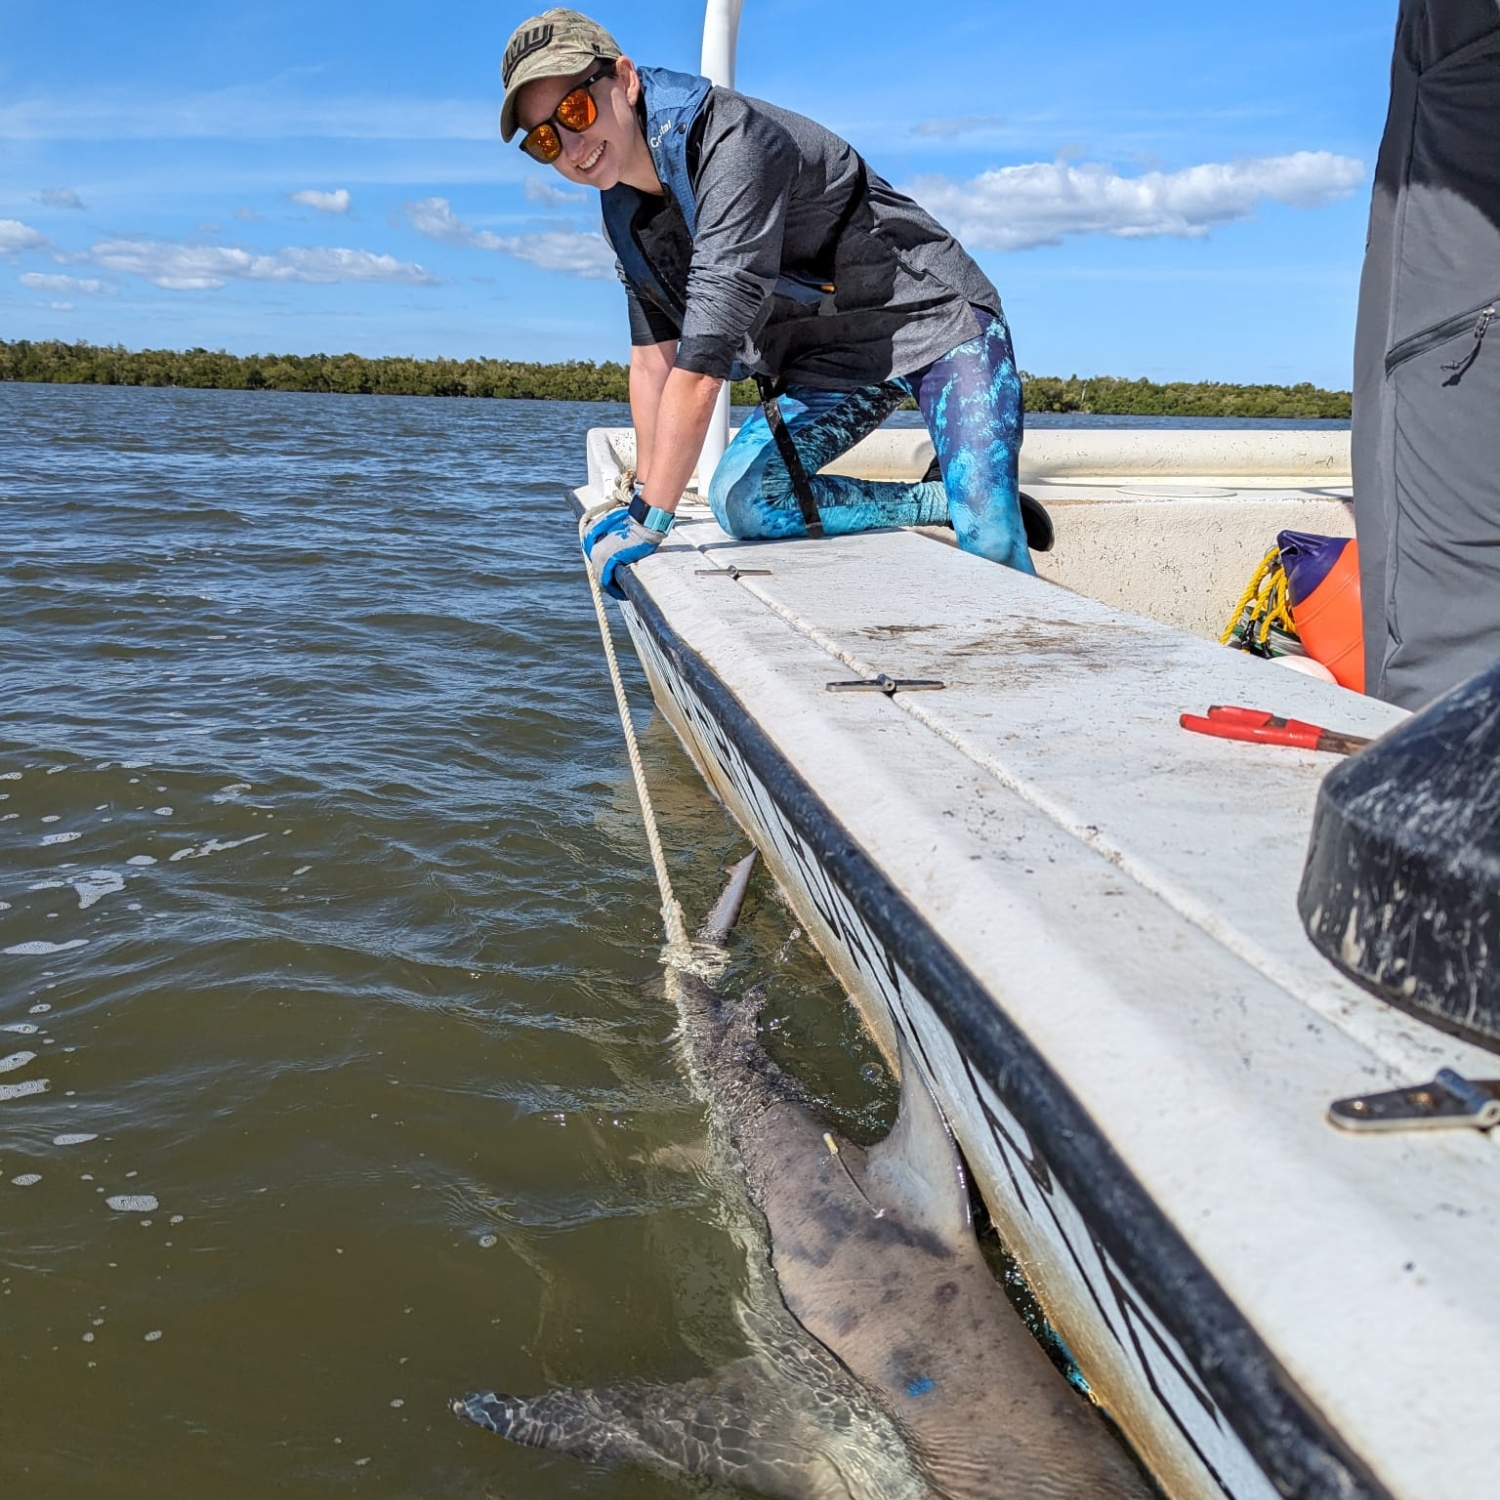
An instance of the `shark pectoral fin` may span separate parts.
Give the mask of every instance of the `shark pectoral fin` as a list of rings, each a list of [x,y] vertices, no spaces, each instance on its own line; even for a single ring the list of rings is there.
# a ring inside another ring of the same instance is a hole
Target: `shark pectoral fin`
[[[748,1489],[778,1500],[845,1500],[849,1490],[827,1450],[830,1436],[809,1414],[805,1402],[788,1401],[785,1391],[770,1382],[760,1361],[749,1357],[734,1362],[713,1376],[674,1386],[632,1384],[588,1390],[559,1389],[531,1399],[489,1392],[452,1401],[455,1414],[517,1443],[604,1463],[631,1463],[671,1470]]]
[[[919,1224],[948,1243],[972,1238],[967,1179],[952,1134],[926,1083],[919,1065],[903,1040],[898,1038],[901,1088],[897,1122],[887,1138],[867,1150],[863,1189],[876,1208],[898,1210],[908,1223]]]

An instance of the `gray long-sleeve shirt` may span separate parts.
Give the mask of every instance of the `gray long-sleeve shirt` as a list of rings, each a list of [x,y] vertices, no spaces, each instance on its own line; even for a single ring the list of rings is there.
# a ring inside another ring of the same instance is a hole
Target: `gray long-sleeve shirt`
[[[726,379],[736,358],[761,373],[824,389],[853,389],[921,369],[975,335],[970,304],[998,313],[1001,301],[993,285],[963,248],[918,205],[865,168],[850,144],[807,118],[723,88],[709,92],[689,140],[689,164],[697,206],[697,236],[689,238],[684,217],[671,198],[647,198],[635,221],[634,233],[675,306],[662,307],[628,287],[632,340],[636,345],[678,340],[677,367]],[[779,275],[833,282],[836,291],[812,306],[772,293]]]

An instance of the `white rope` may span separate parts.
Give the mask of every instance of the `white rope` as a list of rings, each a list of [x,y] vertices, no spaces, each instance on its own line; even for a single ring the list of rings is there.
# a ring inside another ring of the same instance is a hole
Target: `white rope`
[[[615,695],[627,752],[633,774],[654,869],[662,900],[661,910],[667,939],[669,961],[673,954],[686,955],[690,952],[683,912],[674,895],[614,647],[602,591],[592,565],[585,559],[585,566],[600,630],[601,640]],[[585,514],[580,523],[580,534],[598,515],[612,506],[612,501]]]

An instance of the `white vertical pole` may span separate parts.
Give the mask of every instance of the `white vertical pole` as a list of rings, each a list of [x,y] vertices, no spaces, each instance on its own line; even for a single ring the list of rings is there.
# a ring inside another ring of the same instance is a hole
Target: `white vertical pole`
[[[701,58],[701,71],[715,86],[734,87],[737,38],[743,0],[707,0]],[[728,444],[729,420],[729,386],[727,381],[720,392],[699,458],[698,469],[700,495],[706,498],[710,479]]]
[[[716,85],[733,88],[734,84],[737,36],[744,0],[707,0],[700,70]]]

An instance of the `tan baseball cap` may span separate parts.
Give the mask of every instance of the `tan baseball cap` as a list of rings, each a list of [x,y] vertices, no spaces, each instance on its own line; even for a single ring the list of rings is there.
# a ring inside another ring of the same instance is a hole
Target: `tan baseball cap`
[[[516,113],[518,92],[528,82],[538,78],[565,77],[586,70],[594,61],[620,58],[622,50],[612,36],[599,24],[572,9],[551,8],[517,26],[507,44],[500,67],[505,94],[500,117],[501,138],[508,143],[519,129]]]

